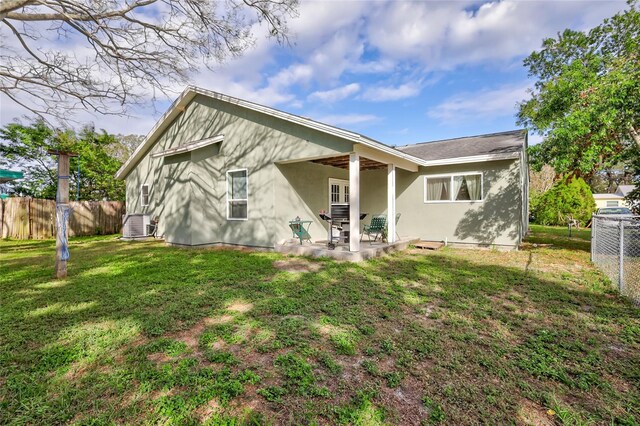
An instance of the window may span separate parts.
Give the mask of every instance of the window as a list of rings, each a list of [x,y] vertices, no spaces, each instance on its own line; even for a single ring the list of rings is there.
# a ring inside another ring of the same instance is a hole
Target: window
[[[332,205],[339,204],[349,204],[349,182],[346,180],[337,179],[333,178],[329,178],[329,211]]]
[[[340,185],[336,184],[332,184],[330,185],[331,189],[331,204],[335,204],[340,202]]]
[[[141,187],[141,202],[142,206],[148,206],[149,204],[149,185],[144,183]]]
[[[618,207],[619,205],[618,201],[606,201],[606,207]]]
[[[246,220],[248,217],[248,174],[247,169],[243,169],[239,170],[227,171],[227,218],[231,220]]]
[[[425,202],[477,201],[482,200],[483,188],[482,173],[469,173],[467,174],[462,174],[439,176],[425,176],[425,191],[424,198]]]

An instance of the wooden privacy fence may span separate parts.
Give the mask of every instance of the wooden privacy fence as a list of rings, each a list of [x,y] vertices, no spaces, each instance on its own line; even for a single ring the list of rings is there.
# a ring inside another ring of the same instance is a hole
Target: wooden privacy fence
[[[0,201],[0,234],[1,238],[22,239],[46,239],[55,237],[56,230],[55,215],[56,217],[55,200],[24,198],[9,198]],[[116,201],[81,201],[69,203],[72,211],[69,221],[69,236],[103,235],[121,233],[122,218],[126,211],[124,202]]]

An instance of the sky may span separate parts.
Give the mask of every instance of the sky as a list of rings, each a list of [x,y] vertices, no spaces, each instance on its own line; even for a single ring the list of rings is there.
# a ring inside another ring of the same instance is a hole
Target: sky
[[[525,99],[535,80],[529,79],[522,60],[541,46],[542,40],[567,28],[586,30],[626,7],[625,1],[449,1],[445,2],[429,1],[302,1],[299,8],[299,17],[289,20],[291,33],[288,45],[280,45],[264,35],[263,28],[256,24],[254,46],[241,57],[227,62],[211,70],[205,69],[192,76],[192,84],[355,131],[390,145],[404,145],[420,142],[516,129],[517,102]],[[95,123],[95,127],[119,134],[147,134],[173,99],[161,99],[154,105],[133,107],[130,117],[79,115],[76,120]],[[0,96],[0,124],[4,125],[26,113],[5,97]],[[534,135],[529,141],[535,143],[540,139]],[[59,50],[70,48],[60,42]]]

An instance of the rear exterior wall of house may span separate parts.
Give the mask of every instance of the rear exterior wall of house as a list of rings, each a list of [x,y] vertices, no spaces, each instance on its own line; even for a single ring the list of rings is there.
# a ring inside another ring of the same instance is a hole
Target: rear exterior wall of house
[[[158,234],[171,244],[198,246],[223,243],[269,248],[292,236],[287,222],[297,216],[313,222],[310,230],[314,240],[326,239],[327,225],[317,217],[320,210],[328,208],[330,178],[348,180],[348,171],[296,159],[346,154],[354,149],[348,141],[210,98],[198,95],[166,130],[126,178],[128,213],[145,213],[159,219]],[[397,168],[397,212],[402,214],[397,228],[400,235],[430,240],[505,246],[516,246],[525,232],[526,220],[521,217],[526,209],[523,196],[522,160],[505,160],[480,163],[420,168],[417,174]],[[483,183],[483,199],[479,201],[464,201],[432,203],[424,201],[425,176],[481,171]],[[387,170],[381,169],[361,172],[361,211],[369,214],[365,222],[369,221],[372,215],[385,213],[387,206]],[[227,215],[227,171],[246,168],[248,177],[248,220],[228,220]],[[152,154],[222,134],[223,142],[178,155],[154,158]],[[141,187],[144,183],[149,185],[149,204],[144,207],[141,202]]]
[[[283,200],[276,198],[276,186],[281,173],[276,164],[281,161],[341,154],[352,151],[352,144],[342,139],[206,97],[198,96],[190,103],[182,114],[178,116],[126,178],[128,213],[144,213],[159,218],[158,234],[164,236],[166,241],[172,244],[197,246],[221,243],[261,247],[273,247],[274,242],[291,235],[287,223],[283,229],[282,220],[295,217],[297,209],[282,209]],[[227,171],[246,168],[248,177],[248,220],[227,220]],[[212,145],[184,154],[167,157],[152,158],[152,154],[222,134],[225,139],[218,145]],[[149,205],[142,206],[141,187],[144,183],[149,185]]]

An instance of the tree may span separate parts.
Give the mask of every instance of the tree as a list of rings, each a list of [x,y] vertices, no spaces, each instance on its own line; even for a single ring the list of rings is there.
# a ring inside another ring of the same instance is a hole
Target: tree
[[[539,170],[534,170],[530,171],[530,181],[529,188],[531,193],[541,194],[546,192],[553,187],[556,180],[556,173],[552,166],[545,165]]]
[[[530,210],[534,216],[538,205],[543,195],[552,188],[556,180],[556,173],[552,166],[545,165],[539,170],[530,170],[529,173],[530,177],[529,188],[529,204]]]
[[[132,134],[128,135],[123,135],[119,134],[115,136],[117,143],[110,145],[110,155],[116,158],[123,163],[127,161],[131,155],[135,150],[142,142],[145,138],[144,136]]]
[[[48,150],[59,150],[75,152],[79,156],[71,158],[71,167],[70,185],[71,199],[75,198],[76,190],[79,190],[80,200],[124,200],[125,194],[124,183],[113,178],[122,162],[111,154],[119,143],[116,137],[103,131],[97,132],[91,127],[86,127],[78,132],[71,129],[56,130],[50,127],[41,119],[27,126],[17,123],[10,123],[0,130],[0,166],[23,169],[25,177],[21,182],[13,184],[13,191],[21,195],[43,198],[55,198],[57,183],[57,174],[55,158],[47,153]],[[77,171],[79,165],[80,171],[79,177]]]
[[[536,223],[544,225],[566,225],[569,216],[577,220],[581,225],[585,225],[591,218],[591,216],[596,207],[591,190],[584,180],[580,178],[568,177],[559,181],[548,191],[540,197],[533,213],[535,218]]]
[[[533,52],[524,62],[529,70],[529,75],[538,78],[529,99],[519,104],[518,123],[546,137],[543,142],[530,148],[531,164],[538,169],[544,164],[551,164],[559,174],[571,173],[588,179],[600,169],[615,166],[632,146],[640,146],[640,13],[637,8],[638,0],[630,0],[628,9],[606,20],[600,25],[587,32],[566,30],[557,37],[544,40],[541,50]]]
[[[86,109],[101,113],[126,113],[128,103],[141,101],[148,93],[164,92],[172,83],[184,84],[190,73],[203,65],[210,67],[232,56],[238,56],[254,43],[253,29],[256,23],[265,23],[269,34],[281,43],[287,39],[287,18],[296,15],[297,0],[124,0],[3,0],[0,4],[0,32],[3,48],[0,52],[0,91],[17,103],[41,117],[49,115],[64,120],[72,109]],[[56,44],[45,44],[43,40],[79,45],[73,52],[66,53],[56,48]]]
[[[634,171],[632,179],[632,183],[635,184],[635,188],[626,198],[635,214],[640,214],[640,147],[634,147],[629,154],[629,159],[627,163],[630,169]]]
[[[622,161],[611,167],[604,168],[596,172],[592,177],[588,183],[593,193],[613,193],[619,185],[626,185],[632,183],[633,174],[634,172],[626,159],[632,151],[630,149],[625,155]]]

